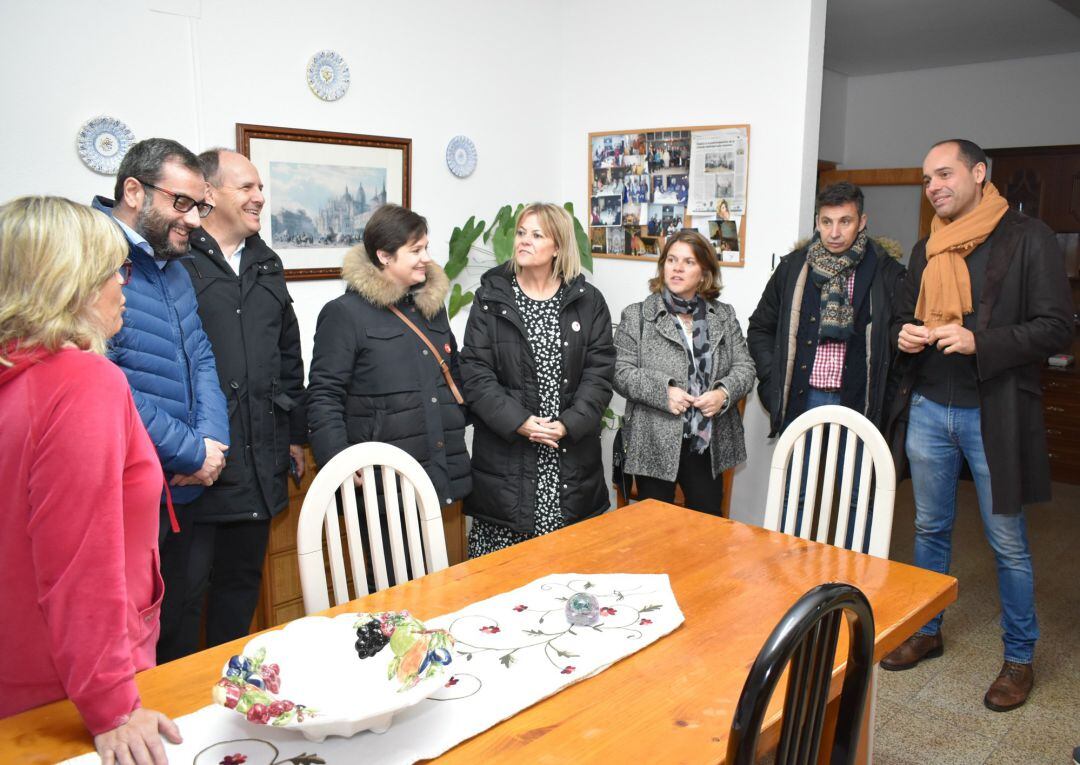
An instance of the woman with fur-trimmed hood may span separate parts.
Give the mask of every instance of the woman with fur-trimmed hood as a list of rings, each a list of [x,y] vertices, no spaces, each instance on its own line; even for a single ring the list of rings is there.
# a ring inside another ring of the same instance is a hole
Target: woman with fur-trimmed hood
[[[413,456],[427,472],[443,505],[467,496],[473,486],[464,436],[466,413],[441,371],[438,356],[445,360],[454,379],[459,381],[457,345],[443,304],[450,286],[444,271],[428,257],[427,221],[421,216],[398,205],[381,206],[366,224],[363,244],[351,248],[345,255],[341,277],[347,282],[346,293],[325,305],[318,318],[310,373],[308,417],[311,447],[320,466],[350,445],[370,441],[393,444]],[[394,310],[395,308],[430,340],[434,353]]]

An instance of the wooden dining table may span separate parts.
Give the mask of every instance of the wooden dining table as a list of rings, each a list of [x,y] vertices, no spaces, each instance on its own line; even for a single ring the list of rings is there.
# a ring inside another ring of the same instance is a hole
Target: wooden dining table
[[[327,614],[407,608],[422,619],[449,613],[552,573],[666,573],[686,621],[670,634],[594,676],[573,685],[460,744],[438,758],[438,763],[516,762],[543,763],[631,762],[722,763],[725,757],[732,716],[748,672],[765,639],[791,605],[810,588],[827,581],[847,582],[863,590],[872,606],[875,620],[875,661],[880,659],[956,598],[955,578],[654,501],[647,500],[327,610]],[[0,721],[0,761],[7,763],[50,763],[91,750],[93,744],[71,702],[61,700]],[[210,704],[210,690],[230,656],[241,652],[246,637],[140,673],[136,678],[144,706],[178,717]],[[782,689],[774,697],[763,732],[763,744],[775,743],[782,714]],[[838,695],[846,654],[846,630],[842,630],[831,694]],[[357,762],[363,761],[362,739],[357,739]]]

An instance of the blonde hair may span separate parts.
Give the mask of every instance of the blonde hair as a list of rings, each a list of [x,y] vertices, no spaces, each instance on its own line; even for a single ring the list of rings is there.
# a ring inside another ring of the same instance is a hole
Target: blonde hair
[[[520,227],[523,220],[530,215],[536,214],[542,232],[553,239],[556,249],[556,254],[553,266],[553,273],[567,283],[581,274],[581,257],[576,238],[573,217],[562,207],[555,204],[534,202],[524,207],[515,220],[515,228]],[[520,273],[520,269],[515,259],[513,265],[515,273]]]
[[[67,342],[97,353],[104,353],[108,332],[92,308],[108,279],[115,278],[128,253],[127,241],[117,225],[102,213],[60,197],[29,196],[15,199],[0,206],[0,348],[12,343],[21,348],[39,346],[54,352]],[[0,355],[0,363],[10,364]]]

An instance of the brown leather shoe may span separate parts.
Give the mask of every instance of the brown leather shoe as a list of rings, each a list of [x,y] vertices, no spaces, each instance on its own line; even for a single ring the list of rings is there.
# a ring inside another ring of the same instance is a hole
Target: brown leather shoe
[[[1033,665],[1029,663],[1024,664],[1005,661],[997,678],[991,685],[984,698],[984,705],[993,711],[1003,712],[1017,708],[1025,703],[1032,689],[1034,680]]]
[[[940,633],[933,635],[925,635],[916,633],[882,659],[879,665],[884,669],[890,671],[906,670],[915,667],[921,660],[940,657],[943,653],[943,640]]]

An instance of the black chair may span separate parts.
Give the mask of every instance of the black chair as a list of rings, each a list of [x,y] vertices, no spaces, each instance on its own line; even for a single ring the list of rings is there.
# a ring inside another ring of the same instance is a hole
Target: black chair
[[[848,613],[849,635],[848,655],[830,761],[831,765],[849,765],[855,761],[864,709],[873,667],[874,623],[872,609],[864,594],[854,586],[840,583],[826,583],[813,588],[793,605],[767,639],[752,667],[737,705],[729,738],[727,757],[728,765],[753,765],[762,723],[775,687],[789,661],[791,665],[783,711],[783,721],[775,761],[776,765],[814,763],[818,757],[839,630],[844,611]]]

